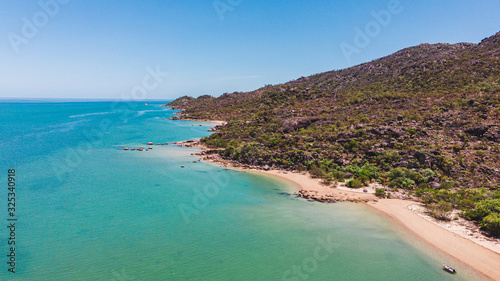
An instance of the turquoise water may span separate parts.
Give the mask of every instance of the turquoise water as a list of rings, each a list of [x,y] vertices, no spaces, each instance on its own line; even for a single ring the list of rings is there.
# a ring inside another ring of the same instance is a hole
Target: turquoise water
[[[165,120],[175,112],[158,106],[162,103],[115,103],[111,102],[79,103],[11,103],[0,103],[0,161],[4,188],[0,198],[0,221],[7,226],[7,169],[16,169],[16,274],[8,272],[7,258],[9,233],[6,227],[0,228],[0,280],[352,280],[472,280],[471,275],[451,258],[430,252],[392,226],[388,221],[361,204],[340,203],[328,205],[309,202],[279,193],[292,192],[295,188],[280,180],[226,169],[206,163],[197,163],[196,148],[182,148],[174,145],[156,146],[150,151],[123,151],[120,146],[132,148],[143,146],[148,142],[163,143],[197,138],[207,135],[212,123]],[[454,277],[440,269],[443,263],[453,264],[461,273]]]

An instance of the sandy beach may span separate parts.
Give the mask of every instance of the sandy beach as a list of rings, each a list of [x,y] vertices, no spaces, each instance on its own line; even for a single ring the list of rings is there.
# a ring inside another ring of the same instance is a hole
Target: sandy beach
[[[458,226],[450,226],[453,222],[445,223],[433,222],[431,218],[426,218],[424,214],[414,211],[421,204],[412,200],[390,199],[379,199],[373,193],[374,187],[369,187],[366,193],[361,190],[352,191],[342,185],[337,188],[322,184],[320,180],[312,178],[306,173],[302,173],[269,169],[269,170],[241,166],[236,163],[220,159],[217,155],[205,155],[201,153],[202,159],[231,169],[281,178],[290,182],[297,187],[299,194],[306,194],[314,199],[333,198],[337,201],[347,201],[364,203],[383,215],[402,226],[406,230],[412,233],[434,248],[453,257],[463,263],[469,266],[491,280],[500,280],[500,244],[499,239],[488,239],[479,233],[472,236]],[[176,143],[179,145],[194,146],[207,149],[197,141]]]
[[[167,118],[170,120],[187,121],[202,122],[206,122],[215,123],[218,125],[224,125],[228,122],[219,120],[200,119],[196,119],[186,118],[179,114],[176,114],[181,116],[177,117]]]
[[[482,246],[470,240],[460,236],[429,221],[416,214],[409,209],[409,206],[415,203],[414,201],[394,199],[384,199],[377,202],[370,202],[368,205],[379,211],[419,237],[432,246],[464,263],[492,280],[500,280],[500,255],[492,250]]]
[[[366,204],[411,232],[433,247],[453,257],[474,269],[488,278],[492,280],[500,280],[500,254],[494,251],[500,250],[499,244],[483,246],[450,231],[429,221],[413,212],[409,207],[417,202],[411,200],[391,199],[377,199],[373,194],[367,193],[341,190],[321,184],[319,180],[312,178],[305,174],[273,170],[265,171],[261,170],[236,168],[236,169],[246,171],[278,177],[293,182],[296,186],[302,190],[306,190],[311,193],[316,191],[318,196],[322,196],[328,194],[332,194],[341,198],[350,199],[357,199],[361,202],[368,202]]]

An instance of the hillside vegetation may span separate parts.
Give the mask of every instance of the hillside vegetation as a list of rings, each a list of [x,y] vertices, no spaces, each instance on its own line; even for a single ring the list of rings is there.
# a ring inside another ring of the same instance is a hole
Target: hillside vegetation
[[[500,236],[500,32],[478,44],[425,44],[405,49],[383,58],[343,70],[332,71],[298,79],[284,84],[268,86],[252,92],[225,94],[217,98],[209,96],[179,98],[168,105],[181,110],[184,118],[227,120],[227,124],[220,131],[202,140],[210,147],[218,148],[222,157],[250,165],[308,172],[326,182],[347,180],[350,187],[361,187],[372,181],[378,181],[393,189],[406,190],[408,194],[418,196],[433,210],[461,209],[465,218],[476,221],[490,234]]]

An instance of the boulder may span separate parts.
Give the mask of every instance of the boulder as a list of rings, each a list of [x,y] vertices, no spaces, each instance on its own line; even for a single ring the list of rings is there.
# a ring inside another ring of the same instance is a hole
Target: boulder
[[[481,137],[489,130],[490,126],[486,125],[479,125],[466,129],[468,130],[465,130],[466,133],[477,137]]]
[[[435,189],[433,190],[440,189],[441,186],[440,183],[436,182],[431,182],[430,184],[430,188]]]
[[[349,172],[346,172],[344,175],[345,178],[349,178],[353,177],[353,174]]]
[[[425,153],[418,151],[416,151],[414,155],[414,157],[418,160],[421,165],[423,165],[426,161],[427,157]]]
[[[401,161],[395,164],[394,166],[397,167],[408,167],[408,164],[409,162],[405,160],[401,160]]]
[[[297,118],[292,118],[284,120],[283,122],[283,126],[282,128],[285,133],[296,131],[302,128],[306,128],[313,124],[315,122],[319,120],[320,120],[320,118],[314,117],[295,117]]]
[[[492,127],[488,129],[488,131],[483,135],[490,140],[497,142],[500,142],[500,127]]]
[[[365,156],[366,155],[370,157],[373,157],[377,155],[377,152],[373,150],[369,150],[365,152]]]

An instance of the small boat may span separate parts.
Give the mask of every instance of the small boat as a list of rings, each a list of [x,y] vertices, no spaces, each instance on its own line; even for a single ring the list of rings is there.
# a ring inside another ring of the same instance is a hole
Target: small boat
[[[450,272],[448,273],[456,274],[457,272],[456,270],[451,267],[447,265],[443,265],[443,268],[444,270]]]

